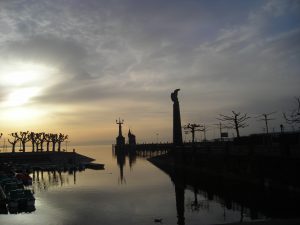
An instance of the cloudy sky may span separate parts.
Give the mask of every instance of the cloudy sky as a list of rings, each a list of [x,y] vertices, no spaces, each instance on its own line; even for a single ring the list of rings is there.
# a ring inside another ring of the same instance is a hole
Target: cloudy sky
[[[300,96],[300,0],[273,0],[269,1],[255,0],[248,1],[234,0],[223,1],[177,0],[0,0],[0,114],[1,132],[6,133],[25,130],[69,133],[73,144],[100,143],[112,143],[117,133],[116,118],[120,117],[125,120],[124,128],[126,132],[131,128],[140,142],[160,140],[170,141],[172,133],[172,105],[170,94],[175,88],[180,88],[179,97],[183,124],[190,122],[210,125],[209,137],[217,137],[217,130],[212,124],[219,122],[215,119],[220,113],[229,115],[233,109],[254,116],[275,111],[270,127],[276,130],[282,121],[282,112],[291,110],[296,104],[294,97]],[[249,121],[250,126],[240,133],[262,132],[263,123],[254,118]]]

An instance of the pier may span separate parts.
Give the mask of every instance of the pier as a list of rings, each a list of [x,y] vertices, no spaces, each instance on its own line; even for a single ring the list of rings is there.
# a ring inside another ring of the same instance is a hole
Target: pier
[[[231,140],[223,141],[218,140],[212,141],[194,142],[184,142],[181,146],[177,146],[172,143],[140,143],[133,145],[129,144],[125,144],[121,146],[116,145],[112,145],[113,151],[119,148],[119,151],[130,152],[134,152],[138,155],[148,157],[165,154],[172,152],[179,152],[187,157],[200,155],[203,157],[210,155],[243,156],[254,156],[270,158],[289,158],[300,159],[300,132],[295,132],[291,133],[277,133],[265,135],[252,135]]]

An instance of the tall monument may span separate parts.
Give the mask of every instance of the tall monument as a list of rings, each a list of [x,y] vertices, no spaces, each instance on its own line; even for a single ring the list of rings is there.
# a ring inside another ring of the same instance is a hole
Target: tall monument
[[[177,96],[180,89],[176,89],[172,94],[171,92],[171,98],[173,102],[173,143],[175,146],[182,145],[182,136],[181,121],[180,110],[178,98]]]
[[[125,137],[122,136],[122,125],[124,122],[124,120],[120,120],[120,117],[119,120],[116,120],[116,124],[120,125],[119,126],[119,134],[117,138],[116,139],[116,144],[117,146],[121,146],[125,145]]]

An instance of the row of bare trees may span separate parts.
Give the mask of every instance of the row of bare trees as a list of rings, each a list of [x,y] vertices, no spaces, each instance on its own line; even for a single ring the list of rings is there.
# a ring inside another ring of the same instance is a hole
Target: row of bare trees
[[[243,113],[239,112],[232,111],[232,115],[227,115],[219,114],[219,118],[217,118],[220,122],[220,123],[216,125],[218,125],[220,129],[220,134],[222,133],[222,129],[225,128],[230,129],[234,129],[236,132],[236,137],[240,139],[240,129],[248,126],[247,120],[251,118],[246,114],[248,113],[241,114]],[[283,116],[287,124],[295,125],[300,124],[300,98],[296,98],[297,103],[297,107],[287,114],[283,112]],[[204,139],[206,140],[206,129],[205,125],[195,124],[188,123],[188,124],[183,127],[186,133],[191,133],[192,135],[192,141],[194,144],[195,134],[196,131],[200,131],[204,132]],[[273,114],[276,112],[274,112],[266,114],[262,114],[257,117],[260,120],[265,122],[266,130],[267,135],[269,132],[268,125],[268,121],[272,120],[274,119],[269,116]],[[283,131],[283,125],[281,125],[281,131]],[[221,122],[222,122],[226,123],[225,124],[224,126]],[[222,134],[221,137],[222,139]]]
[[[56,150],[56,145],[57,147],[57,151],[60,152],[61,150],[61,144],[68,139],[68,135],[67,135],[60,133],[59,134],[40,132],[42,133],[38,133],[26,131],[27,132],[20,131],[20,132],[9,133],[10,138],[8,138],[8,142],[12,145],[12,152],[15,152],[17,143],[21,143],[19,144],[22,145],[22,149],[20,149],[20,151],[25,152],[27,142],[31,142],[32,150],[32,152],[40,152],[47,151],[47,152],[51,151],[55,152]],[[50,149],[50,144],[52,144],[52,149]],[[2,133],[1,132],[0,138],[2,137]],[[45,143],[46,145],[46,149],[44,148]]]

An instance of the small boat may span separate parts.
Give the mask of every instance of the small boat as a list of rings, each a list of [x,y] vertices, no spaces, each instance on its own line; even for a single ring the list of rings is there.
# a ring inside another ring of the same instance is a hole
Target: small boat
[[[32,178],[28,175],[30,174],[24,173],[18,173],[17,175],[16,173],[16,178],[21,181],[23,181],[21,182],[25,185],[32,185]]]
[[[35,199],[31,191],[29,190],[17,189],[9,192],[7,196],[7,200],[8,208],[11,209],[16,209],[20,208],[33,207],[35,203]]]
[[[24,191],[20,189],[14,189],[16,190],[12,190],[7,193],[7,204],[9,209],[14,211],[18,209],[20,205],[25,205],[26,201],[24,193]]]
[[[24,190],[24,194],[27,202],[26,203],[27,207],[33,207],[35,204],[35,199],[32,192],[29,190]]]

